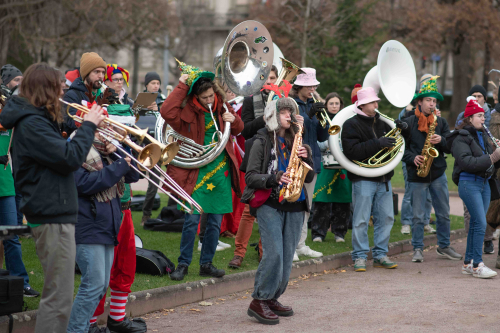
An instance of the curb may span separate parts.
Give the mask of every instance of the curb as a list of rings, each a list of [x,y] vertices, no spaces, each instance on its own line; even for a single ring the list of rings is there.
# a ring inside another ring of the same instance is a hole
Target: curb
[[[393,192],[398,193],[403,193],[403,194],[405,193],[405,189],[403,188],[393,188]],[[459,195],[458,191],[449,191],[449,196],[452,197],[459,197]]]
[[[256,270],[227,275],[219,279],[208,279],[131,293],[127,304],[126,315],[132,317],[137,317],[148,313],[208,299],[242,291],[253,288]],[[349,251],[316,259],[311,259],[293,263],[290,280],[304,274],[322,272],[326,270],[336,269],[353,263]],[[34,332],[37,314],[37,310],[30,311],[13,314],[14,322],[14,333],[30,333]],[[388,257],[405,252],[412,251],[411,239],[389,243]],[[467,237],[466,229],[458,229],[450,232],[450,241]],[[424,246],[428,247],[437,244],[437,235],[429,235],[424,237]],[[0,332],[8,332],[8,317],[3,315],[0,319]],[[99,323],[104,324],[108,316],[110,299],[108,298],[105,304],[105,313],[99,317]],[[368,255],[368,260],[372,259],[371,251]]]

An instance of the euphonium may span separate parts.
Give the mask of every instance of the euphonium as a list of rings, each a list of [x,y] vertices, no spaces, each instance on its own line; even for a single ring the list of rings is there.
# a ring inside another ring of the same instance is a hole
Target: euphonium
[[[308,172],[313,169],[306,163],[302,161],[298,154],[298,149],[302,146],[302,142],[303,126],[296,122],[290,122],[291,124],[295,124],[299,129],[295,136],[292,150],[290,156],[290,160],[288,166],[286,170],[289,174],[288,178],[291,178],[291,183],[284,185],[280,193],[283,194],[283,198],[290,202],[294,202],[298,200],[301,194],[304,183],[306,177]]]
[[[433,123],[429,126],[429,130],[421,154],[424,158],[424,162],[417,167],[417,176],[422,177],[426,177],[429,172],[434,158],[436,158],[439,156],[439,152],[432,146],[434,145],[430,143],[431,137],[435,134],[435,130],[437,123],[437,115],[434,114],[434,119]]]

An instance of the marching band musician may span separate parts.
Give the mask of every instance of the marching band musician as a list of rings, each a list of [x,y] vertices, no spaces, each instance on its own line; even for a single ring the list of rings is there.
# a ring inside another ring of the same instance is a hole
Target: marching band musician
[[[129,72],[125,69],[115,64],[107,64],[106,71],[104,78],[104,82],[106,86],[114,90],[115,93],[118,94],[120,104],[128,105],[132,106],[134,104],[132,100],[128,97],[128,93],[126,91],[124,87],[124,82],[129,87]]]
[[[491,193],[489,181],[496,168],[500,168],[500,148],[493,149],[483,128],[485,121],[485,112],[483,108],[474,97],[469,97],[462,122],[455,131],[447,136],[447,144],[455,159],[452,179],[458,185],[459,195],[467,207],[471,215],[467,238],[467,244],[464,263],[461,273],[479,278],[492,278],[498,274],[484,265],[482,258],[482,247],[487,223],[486,216],[490,203]]]
[[[443,100],[442,96],[438,91],[436,81],[437,75],[424,82],[415,98],[417,100],[417,107],[414,115],[404,119],[408,126],[403,132],[406,143],[406,148],[403,159],[406,164],[409,186],[412,196],[413,209],[412,230],[412,244],[414,249],[413,262],[423,262],[423,249],[424,227],[426,210],[427,190],[430,191],[433,206],[435,210],[438,245],[436,251],[439,256],[452,260],[459,260],[463,257],[450,246],[450,220],[449,215],[450,211],[447,178],[445,172],[447,164],[443,153],[451,153],[446,145],[446,136],[450,132],[446,119],[438,117],[434,112],[438,100]],[[434,134],[430,138],[430,143],[439,152],[439,156],[434,159],[430,167],[430,171],[426,177],[417,176],[417,171],[424,161],[422,152],[428,136],[429,128],[434,122],[437,117],[437,121]]]
[[[366,268],[367,253],[369,252],[368,225],[371,215],[373,215],[374,233],[374,246],[372,250],[374,261],[373,266],[388,269],[396,268],[397,264],[393,262],[387,257],[389,237],[394,221],[394,216],[391,181],[394,171],[378,177],[364,177],[348,172],[348,176],[352,183],[353,216],[352,235],[352,258],[355,263],[353,268],[357,272],[365,272]],[[357,92],[355,116],[344,122],[341,136],[343,151],[346,157],[351,160],[362,161],[374,155],[382,149],[395,146],[396,139],[383,136],[391,130],[390,126],[380,119],[380,115],[377,111],[379,98],[372,87],[366,87]]]
[[[296,116],[298,122],[303,123],[304,129],[303,137],[304,143],[311,147],[312,153],[312,157],[314,161],[314,172],[316,175],[312,181],[305,186],[309,193],[313,193],[318,174],[321,172],[321,152],[318,145],[318,141],[321,142],[327,140],[329,136],[328,132],[328,128],[323,128],[315,115],[311,119],[309,116],[310,112],[317,114],[318,110],[325,107],[323,103],[315,103],[311,95],[316,91],[320,83],[316,78],[316,70],[312,68],[302,68],[304,74],[299,74],[292,87],[291,95],[298,105],[300,114]],[[304,223],[302,228],[302,232],[300,240],[298,244],[294,258],[297,262],[299,260],[298,255],[302,255],[315,258],[323,256],[322,252],[315,251],[305,244],[307,238],[308,230],[309,210],[304,213]],[[312,204],[312,194],[308,197],[310,207]]]
[[[160,111],[162,116],[174,131],[202,145],[210,144],[217,128],[224,132],[225,122],[229,122],[231,127],[231,135],[237,135],[243,130],[244,124],[231,107],[224,101],[225,95],[223,90],[214,81],[215,74],[181,64],[182,73],[179,83],[166,100]],[[237,196],[241,197],[238,168],[232,142],[228,141],[222,153],[210,163],[198,169],[185,169],[169,165],[167,172],[173,179],[180,186],[200,204],[207,216],[207,225],[202,246],[200,258],[200,276],[221,277],[225,275],[225,270],[217,269],[212,263],[218,242],[223,214],[232,212],[232,186]],[[188,272],[188,267],[191,263],[194,243],[200,216],[197,211],[192,214],[186,213],[180,245],[181,251],[176,270],[169,276],[174,280],[182,280]]]
[[[293,316],[292,308],[281,304],[278,299],[286,290],[292,266],[295,249],[299,241],[304,218],[304,212],[310,209],[307,198],[308,194],[305,185],[297,202],[288,202],[280,197],[280,185],[291,183],[287,169],[290,159],[290,153],[293,146],[296,134],[296,127],[291,125],[289,121],[298,122],[295,116],[297,107],[292,98],[284,97],[269,103],[266,107],[264,117],[267,127],[258,131],[257,138],[252,146],[246,170],[245,180],[247,185],[242,197],[242,201],[250,204],[257,209],[257,219],[263,247],[263,256],[257,270],[252,301],[247,312],[249,316],[255,317],[261,323],[270,325],[279,324],[279,316]],[[312,167],[311,150],[307,145],[302,145],[298,150],[298,156]],[[310,183],[315,175],[311,170],[305,178],[305,183]],[[252,202],[261,198],[259,204]]]

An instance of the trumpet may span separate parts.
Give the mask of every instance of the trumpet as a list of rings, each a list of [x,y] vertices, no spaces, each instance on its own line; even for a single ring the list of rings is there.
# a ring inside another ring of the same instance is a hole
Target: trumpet
[[[137,163],[139,167],[130,166],[137,172],[161,191],[176,202],[187,212],[191,215],[196,209],[200,214],[204,211],[199,204],[193,199],[165,172],[157,165],[161,158],[163,151],[161,147],[155,143],[151,143],[143,148],[134,143],[127,137],[128,133],[132,134],[138,131],[133,128],[114,121],[110,119],[106,118],[104,122],[111,126],[107,128],[98,128],[98,131],[104,139],[117,147],[117,149]],[[164,179],[159,178],[159,181],[187,203],[189,207],[183,202],[155,182],[143,172],[153,168],[159,170]],[[89,109],[84,106],[73,103],[68,103],[60,99],[60,101],[68,105],[67,110],[67,115],[77,122],[83,123],[83,118],[69,113],[69,107],[73,107],[83,112],[88,113]],[[114,140],[124,143],[139,153],[139,158],[137,159],[126,151],[118,144]],[[115,123],[119,125],[113,129]],[[121,156],[115,153],[119,158]]]
[[[322,107],[321,111],[316,114],[317,117],[322,127],[325,128],[328,124],[328,132],[330,135],[334,135],[340,132],[341,127],[337,125],[333,125],[333,124],[330,118],[326,109]],[[318,103],[318,101],[315,97],[313,93],[311,93],[311,96],[314,101],[314,103]]]

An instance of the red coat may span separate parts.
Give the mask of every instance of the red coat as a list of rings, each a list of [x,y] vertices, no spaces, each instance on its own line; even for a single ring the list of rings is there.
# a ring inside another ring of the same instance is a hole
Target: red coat
[[[187,94],[189,87],[183,83],[179,83],[176,87],[170,94],[161,107],[160,112],[162,117],[171,128],[181,135],[194,140],[197,143],[203,145],[205,133],[205,111],[194,104],[193,100],[194,96],[189,97],[186,105],[183,109],[181,105]],[[198,177],[199,169],[183,169],[172,165],[168,165],[167,170],[167,174],[172,177],[175,182],[191,195],[196,183]],[[228,140],[225,149],[230,158],[231,176],[231,181],[232,187],[238,197],[241,197],[241,191],[239,179],[238,164],[234,153],[232,140]],[[244,126],[243,122],[230,105],[225,103],[229,111],[235,116],[235,120],[231,125],[231,134],[236,136],[243,130]],[[217,113],[220,129],[223,133],[225,123],[222,119],[222,114],[221,110],[224,111],[222,103],[217,103]],[[222,97],[218,94],[218,100],[222,102]]]

